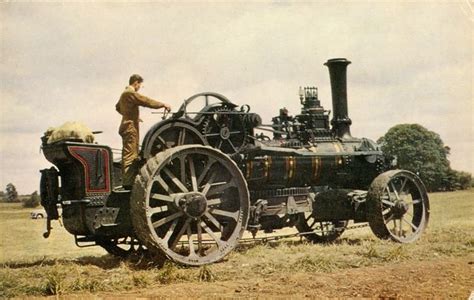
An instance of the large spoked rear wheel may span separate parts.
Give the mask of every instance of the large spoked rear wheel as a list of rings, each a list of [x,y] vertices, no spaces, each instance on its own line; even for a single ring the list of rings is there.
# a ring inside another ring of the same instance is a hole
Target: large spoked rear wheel
[[[376,236],[382,239],[389,239],[402,243],[409,243],[418,239],[427,226],[429,218],[429,201],[426,189],[418,176],[408,171],[400,170],[393,170],[381,174],[375,178],[370,187],[367,197],[367,216],[370,227]]]
[[[249,195],[247,185],[241,172],[235,163],[223,153],[208,146],[186,145],[166,150],[149,159],[137,177],[132,192],[131,203],[132,221],[138,237],[149,250],[164,254],[169,258],[179,263],[194,266],[212,263],[220,260],[236,246],[246,228],[249,215]]]

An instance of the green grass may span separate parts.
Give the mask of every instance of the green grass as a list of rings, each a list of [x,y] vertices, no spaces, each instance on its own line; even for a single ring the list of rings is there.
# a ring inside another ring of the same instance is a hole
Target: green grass
[[[294,239],[263,244],[241,245],[227,257],[223,262],[197,268],[186,268],[167,261],[163,267],[157,267],[149,257],[137,257],[124,261],[105,254],[104,250],[97,248],[80,249],[74,245],[73,238],[56,222],[55,227],[49,239],[42,239],[42,221],[29,219],[29,210],[10,204],[0,204],[0,297],[9,297],[29,295],[58,295],[76,293],[116,292],[140,289],[182,282],[220,282],[253,278],[260,279],[273,274],[282,275],[300,273],[307,274],[335,272],[346,269],[385,265],[408,261],[427,261],[458,257],[474,256],[474,190],[445,193],[430,194],[431,208],[430,226],[420,240],[412,244],[401,244],[379,240],[366,228],[347,231],[336,243],[327,245],[317,245]]]

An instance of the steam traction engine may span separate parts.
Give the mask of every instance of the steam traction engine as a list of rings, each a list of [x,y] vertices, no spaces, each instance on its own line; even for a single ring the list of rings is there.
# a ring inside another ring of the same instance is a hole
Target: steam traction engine
[[[42,203],[48,212],[48,222],[58,217],[56,207],[59,202],[63,209],[62,217],[65,228],[74,235],[78,246],[99,245],[115,255],[127,255],[139,246],[164,255],[177,262],[189,265],[202,265],[220,260],[237,245],[246,229],[255,236],[261,230],[269,232],[282,228],[295,226],[302,235],[314,242],[329,242],[341,235],[350,220],[368,223],[377,237],[407,243],[417,240],[427,225],[429,216],[429,201],[424,185],[415,174],[402,170],[392,170],[391,159],[384,155],[377,144],[366,138],[351,137],[346,94],[346,68],[350,62],[345,59],[331,59],[325,64],[329,69],[332,90],[333,114],[330,127],[329,112],[320,105],[316,88],[300,88],[301,114],[290,116],[285,108],[268,124],[263,124],[258,114],[251,113],[248,105],[239,107],[220,94],[202,93],[188,98],[176,113],[153,126],[143,139],[140,169],[131,192],[121,188],[120,163],[113,163],[111,149],[107,146],[68,140],[48,144],[43,139],[43,150],[46,158],[56,166],[42,171],[41,184]],[[197,111],[188,110],[200,101],[204,102]],[[270,135],[256,133],[257,129]]]

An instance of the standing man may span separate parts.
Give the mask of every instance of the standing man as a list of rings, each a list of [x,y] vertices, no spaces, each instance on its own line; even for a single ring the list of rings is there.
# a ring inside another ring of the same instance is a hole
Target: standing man
[[[122,184],[125,189],[131,189],[135,177],[138,172],[139,135],[139,123],[141,120],[139,117],[139,106],[157,109],[161,108],[165,108],[166,112],[171,110],[170,105],[149,98],[138,93],[144,79],[139,74],[133,74],[129,80],[129,85],[125,89],[116,105],[116,109],[122,116],[122,120],[119,129],[119,133],[122,137],[123,142],[122,157]]]

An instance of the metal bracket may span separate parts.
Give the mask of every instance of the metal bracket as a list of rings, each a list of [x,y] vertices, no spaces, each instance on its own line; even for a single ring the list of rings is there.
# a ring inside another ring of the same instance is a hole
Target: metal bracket
[[[94,229],[97,229],[104,226],[115,226],[117,225],[116,221],[120,208],[116,207],[104,207],[106,208],[102,208],[98,209],[95,215],[93,225]]]

